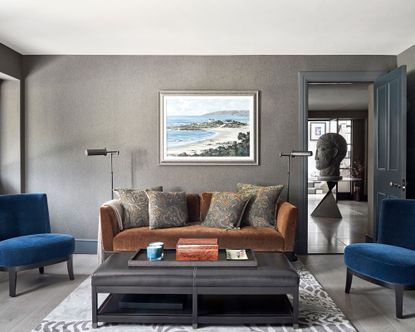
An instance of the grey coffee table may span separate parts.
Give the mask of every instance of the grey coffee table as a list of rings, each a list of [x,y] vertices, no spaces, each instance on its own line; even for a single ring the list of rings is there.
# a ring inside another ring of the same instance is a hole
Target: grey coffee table
[[[126,323],[140,323],[191,324],[195,329],[200,324],[290,324],[298,328],[299,277],[283,254],[271,252],[254,252],[259,266],[255,267],[148,267],[131,268],[126,264],[134,253],[114,253],[94,272],[91,279],[92,289],[92,322],[95,329],[99,322]],[[98,293],[110,293],[98,309],[97,299]],[[286,294],[291,294],[293,298],[293,305],[289,301]]]

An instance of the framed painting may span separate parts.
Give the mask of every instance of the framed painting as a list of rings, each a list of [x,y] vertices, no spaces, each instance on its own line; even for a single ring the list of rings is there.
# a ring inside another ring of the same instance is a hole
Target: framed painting
[[[321,136],[326,133],[326,123],[322,122],[311,122],[310,125],[310,140],[313,141],[317,141],[320,137]]]
[[[161,91],[159,95],[159,160],[161,165],[185,164],[190,165],[258,165],[258,106],[259,91]]]

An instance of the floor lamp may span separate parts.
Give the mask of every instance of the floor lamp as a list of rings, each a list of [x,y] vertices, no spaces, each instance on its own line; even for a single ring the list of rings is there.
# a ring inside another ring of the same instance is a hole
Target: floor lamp
[[[280,153],[280,157],[287,157],[288,161],[288,169],[287,176],[288,174],[287,185],[287,200],[289,203],[290,195],[290,187],[291,167],[291,158],[302,157],[309,157],[313,155],[313,152],[311,151],[292,151],[289,153]]]
[[[119,155],[119,150],[108,150],[105,148],[101,149],[86,149],[85,154],[88,156],[105,156],[110,155],[110,160],[111,180],[111,198],[114,199],[114,192],[113,194],[114,184],[113,165],[113,155]]]

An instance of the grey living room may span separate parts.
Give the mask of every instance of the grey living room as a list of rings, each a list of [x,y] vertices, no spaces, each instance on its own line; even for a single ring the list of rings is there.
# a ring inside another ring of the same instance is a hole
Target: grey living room
[[[387,1],[261,0],[193,1],[189,0],[55,1],[3,0],[0,9],[0,331],[110,331],[177,332],[388,331],[415,331],[415,146],[415,20],[415,2],[408,0]]]

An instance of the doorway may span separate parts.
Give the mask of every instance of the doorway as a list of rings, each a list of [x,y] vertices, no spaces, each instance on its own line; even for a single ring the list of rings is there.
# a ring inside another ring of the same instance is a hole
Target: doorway
[[[310,83],[308,91],[308,150],[313,152],[314,158],[310,158],[308,162],[307,201],[308,213],[307,217],[308,225],[308,253],[325,254],[342,254],[348,244],[364,241],[369,229],[368,206],[368,178],[367,174],[368,156],[368,129],[369,83]],[[343,136],[345,143],[345,155],[340,163],[339,172],[340,178],[335,177],[329,181],[327,177],[321,177],[315,158],[318,160],[317,149],[320,139],[326,137],[325,133]]]
[[[308,139],[309,135],[308,126],[308,104],[309,86],[314,83],[359,83],[370,84],[376,81],[376,79],[384,73],[382,72],[299,72],[299,150],[303,151],[308,150]],[[299,185],[299,195],[298,204],[299,212],[298,239],[296,251],[301,254],[308,254],[308,162],[307,158],[302,158],[297,162],[300,170]],[[373,228],[374,223],[372,213],[370,195],[368,195],[369,215],[369,230]],[[368,135],[369,138],[368,145],[370,149],[370,140],[374,138],[369,126]],[[372,190],[373,183],[370,183],[371,176],[368,176],[368,191]],[[371,159],[369,155],[368,162],[368,171],[370,168]],[[373,95],[370,95],[369,101],[373,100]],[[372,153],[369,148],[368,154]]]
[[[406,79],[406,66],[401,66],[386,73],[382,72],[299,72],[298,78],[299,86],[299,151],[308,150],[308,103],[309,85],[315,83],[373,83],[373,88],[369,90],[368,135],[368,190],[369,226],[368,235],[376,241],[377,225],[383,200],[389,198],[406,198],[407,183],[406,178],[406,157],[407,153],[406,134],[407,124],[406,120],[407,114],[406,92],[407,88]],[[307,186],[308,170],[306,157],[298,161],[299,172],[299,190],[298,201],[299,215],[298,240],[295,252],[302,254],[308,254],[308,203],[307,199],[308,191]]]

